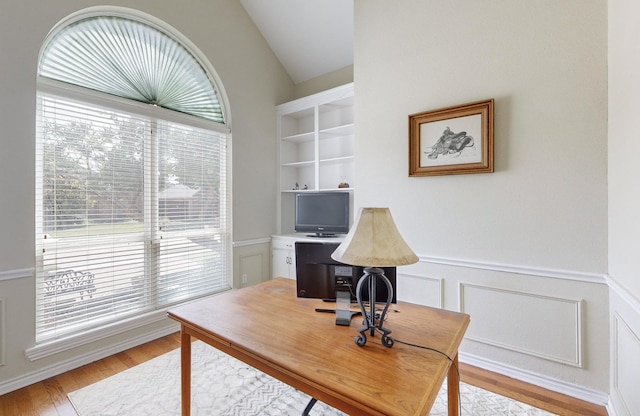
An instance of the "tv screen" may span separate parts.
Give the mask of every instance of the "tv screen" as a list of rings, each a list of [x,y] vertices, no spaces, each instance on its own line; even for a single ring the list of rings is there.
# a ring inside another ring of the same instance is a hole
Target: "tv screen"
[[[296,194],[295,203],[295,232],[315,233],[310,236],[321,237],[331,236],[337,233],[347,233],[349,230],[349,192],[311,192],[309,193],[300,193]]]
[[[347,265],[337,262],[330,257],[339,244],[337,243],[303,242],[295,242],[297,297],[330,300],[335,300],[337,291],[349,291],[352,302],[356,300],[356,287],[363,274],[363,267]],[[384,267],[384,275],[389,279],[393,291],[392,296],[392,303],[396,303],[396,267]],[[376,303],[382,303],[386,302],[388,295],[387,287],[382,281],[378,281],[376,288]],[[369,301],[368,288],[364,286],[362,295],[364,301]]]

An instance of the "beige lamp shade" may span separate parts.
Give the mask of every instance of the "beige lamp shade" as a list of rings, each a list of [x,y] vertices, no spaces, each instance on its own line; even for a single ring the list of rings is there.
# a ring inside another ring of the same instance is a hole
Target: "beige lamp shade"
[[[418,258],[405,242],[398,231],[388,208],[361,208],[355,223],[343,241],[331,255],[332,259],[345,264],[368,267],[391,267],[416,263]]]

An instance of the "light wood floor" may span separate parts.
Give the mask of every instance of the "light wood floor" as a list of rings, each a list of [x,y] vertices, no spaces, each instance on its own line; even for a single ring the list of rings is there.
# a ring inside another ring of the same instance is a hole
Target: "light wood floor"
[[[91,384],[177,348],[180,346],[180,336],[176,333],[125,351],[13,392],[0,396],[0,416],[78,416],[67,398],[67,393]],[[518,381],[468,365],[460,364],[461,381],[518,400],[559,415],[576,416],[606,416],[607,412],[603,407],[595,405]]]

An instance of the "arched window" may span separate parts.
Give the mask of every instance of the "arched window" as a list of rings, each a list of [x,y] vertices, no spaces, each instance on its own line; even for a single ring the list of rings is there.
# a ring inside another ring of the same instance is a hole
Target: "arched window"
[[[163,317],[167,306],[231,288],[230,129],[224,90],[212,68],[188,40],[156,19],[125,8],[93,9],[74,15],[59,24],[44,42],[38,68],[36,171],[37,190],[36,223],[36,342],[43,343],[65,337],[121,326],[125,330]]]

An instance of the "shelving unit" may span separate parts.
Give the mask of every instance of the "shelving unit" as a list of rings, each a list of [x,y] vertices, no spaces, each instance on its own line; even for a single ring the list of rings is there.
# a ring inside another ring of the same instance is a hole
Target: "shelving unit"
[[[283,234],[294,233],[294,209],[295,193],[302,192],[335,191],[354,192],[354,120],[353,101],[354,93],[353,82],[333,89],[276,106],[279,158],[278,233]],[[343,183],[348,183],[349,187],[338,187]]]

